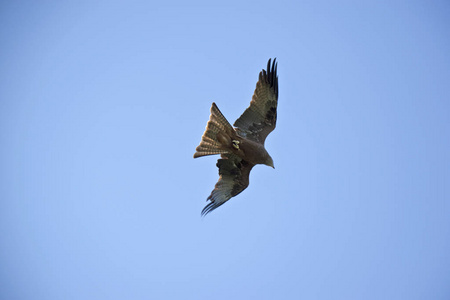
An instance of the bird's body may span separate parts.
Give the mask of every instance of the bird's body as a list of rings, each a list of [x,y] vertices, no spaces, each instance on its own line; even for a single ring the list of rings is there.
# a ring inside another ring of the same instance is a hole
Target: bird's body
[[[236,139],[237,143],[233,143],[231,147],[232,152],[244,160],[255,165],[258,164],[264,164],[273,167],[273,161],[265,148],[263,144],[258,143],[246,138],[238,136]],[[235,144],[237,144],[239,148],[237,150]]]
[[[244,190],[249,184],[249,173],[255,164],[263,164],[274,167],[273,160],[264,147],[264,143],[267,136],[275,127],[277,114],[278,89],[277,66],[274,59],[271,69],[270,58],[266,69],[260,73],[256,88],[250,105],[236,121],[233,128],[220,111],[215,103],[212,104],[210,118],[200,144],[196,149],[194,158],[208,155],[221,154],[221,158],[217,162],[220,178],[211,194],[207,200],[212,201],[202,210],[202,215],[207,214]]]

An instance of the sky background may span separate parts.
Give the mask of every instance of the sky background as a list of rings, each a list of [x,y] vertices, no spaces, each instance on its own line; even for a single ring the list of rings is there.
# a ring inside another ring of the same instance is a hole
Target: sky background
[[[450,299],[450,5],[447,1],[90,1],[11,1],[0,4],[0,299],[408,299]],[[277,57],[279,80],[278,124],[265,142],[277,169],[257,165],[251,172],[249,188],[204,218],[199,215],[218,178],[216,156],[192,159],[207,122],[211,103],[215,102],[232,124],[249,104],[259,73],[272,57]]]

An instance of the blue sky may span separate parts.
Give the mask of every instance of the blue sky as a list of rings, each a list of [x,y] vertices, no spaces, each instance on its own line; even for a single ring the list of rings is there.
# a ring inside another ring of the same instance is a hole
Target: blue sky
[[[448,1],[221,1],[165,1],[13,1],[0,5],[0,206],[0,299],[450,299],[450,33]],[[265,142],[277,169],[259,165],[252,170],[249,188],[203,219],[199,215],[217,179],[216,157],[191,158],[208,121],[210,104],[214,101],[232,124],[250,102],[259,73],[272,57],[277,57],[280,91],[277,128]]]

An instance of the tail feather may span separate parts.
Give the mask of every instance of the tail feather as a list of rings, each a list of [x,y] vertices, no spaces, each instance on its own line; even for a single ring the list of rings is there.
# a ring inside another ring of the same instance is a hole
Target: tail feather
[[[233,128],[220,111],[215,103],[213,103],[211,109],[211,114],[201,141],[199,146],[196,149],[194,156],[194,158],[209,155],[228,153],[226,142],[232,138],[235,134],[235,130]]]

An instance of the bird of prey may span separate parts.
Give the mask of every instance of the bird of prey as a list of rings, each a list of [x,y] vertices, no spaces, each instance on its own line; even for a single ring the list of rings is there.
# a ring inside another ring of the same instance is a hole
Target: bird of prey
[[[220,111],[216,104],[212,102],[211,114],[201,141],[194,154],[194,158],[210,155],[220,154],[217,164],[219,171],[219,179],[207,201],[211,200],[200,213],[204,216],[222,205],[231,198],[237,195],[249,186],[249,175],[252,168],[257,164],[264,164],[274,168],[273,160],[264,147],[265,138],[275,129],[277,116],[278,86],[277,67],[276,58],[271,65],[271,59],[268,60],[267,70],[262,70],[259,74],[259,78],[250,105],[235,122],[234,129]]]

